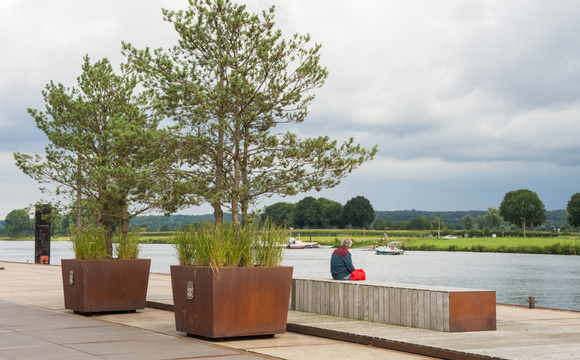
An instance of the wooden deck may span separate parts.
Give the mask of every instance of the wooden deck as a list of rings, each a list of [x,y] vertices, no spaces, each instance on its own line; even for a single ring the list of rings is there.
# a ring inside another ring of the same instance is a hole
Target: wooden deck
[[[336,317],[296,311],[290,311],[288,318],[288,330],[313,335],[408,352],[446,359],[580,359],[580,313],[526,308],[497,305],[497,331],[449,333]]]

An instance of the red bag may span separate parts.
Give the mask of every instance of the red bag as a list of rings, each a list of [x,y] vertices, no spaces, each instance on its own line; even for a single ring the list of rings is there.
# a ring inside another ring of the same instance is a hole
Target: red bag
[[[350,281],[359,280],[364,280],[366,279],[366,275],[363,269],[357,269],[352,272],[351,273]]]

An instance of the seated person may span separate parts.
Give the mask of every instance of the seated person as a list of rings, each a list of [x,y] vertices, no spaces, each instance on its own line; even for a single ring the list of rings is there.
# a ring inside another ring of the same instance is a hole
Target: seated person
[[[348,238],[342,240],[342,245],[334,251],[331,257],[331,273],[334,280],[350,280],[351,272],[355,270],[353,263],[352,264],[351,254],[348,250],[352,247],[352,240]]]

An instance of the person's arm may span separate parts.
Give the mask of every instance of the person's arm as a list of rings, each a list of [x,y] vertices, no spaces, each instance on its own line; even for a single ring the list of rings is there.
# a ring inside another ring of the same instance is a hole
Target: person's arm
[[[355,268],[352,262],[351,255],[350,253],[347,253],[344,258],[344,262],[346,267],[349,272],[351,272],[355,270]]]

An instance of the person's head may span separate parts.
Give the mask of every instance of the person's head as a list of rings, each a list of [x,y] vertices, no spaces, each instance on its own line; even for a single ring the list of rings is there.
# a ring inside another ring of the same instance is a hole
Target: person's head
[[[348,248],[351,248],[353,243],[351,239],[347,238],[344,238],[342,241],[342,246],[344,246]]]

